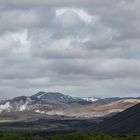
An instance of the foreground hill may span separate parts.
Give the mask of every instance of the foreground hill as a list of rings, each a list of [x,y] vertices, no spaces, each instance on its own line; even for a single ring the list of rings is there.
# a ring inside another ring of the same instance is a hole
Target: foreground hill
[[[111,134],[118,135],[140,135],[140,104],[138,104],[134,106],[114,116],[110,118],[105,119],[104,121],[99,124],[95,130],[96,130],[96,132]]]

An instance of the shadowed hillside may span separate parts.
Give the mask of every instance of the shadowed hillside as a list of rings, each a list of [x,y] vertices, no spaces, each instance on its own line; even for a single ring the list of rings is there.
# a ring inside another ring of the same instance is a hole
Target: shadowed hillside
[[[114,116],[110,118],[105,119],[103,122],[101,122],[95,130],[98,132],[110,134],[121,135],[128,135],[132,134],[135,135],[140,134],[140,104],[138,104],[134,106]]]

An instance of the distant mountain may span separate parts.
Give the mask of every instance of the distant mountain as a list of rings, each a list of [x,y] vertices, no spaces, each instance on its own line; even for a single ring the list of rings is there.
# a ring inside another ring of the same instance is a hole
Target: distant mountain
[[[78,104],[82,103],[80,104],[92,103],[98,100],[99,98],[88,97],[86,98],[74,97],[68,96],[70,95],[65,95],[61,93],[57,92],[40,92],[36,94],[30,97],[33,98],[38,98],[36,99],[51,101],[49,100],[53,101],[57,101],[65,103],[80,103]]]
[[[123,98],[117,97],[112,97],[108,98],[100,98],[95,102],[100,103],[104,103],[102,104],[107,103],[111,103],[116,101],[127,100],[139,100],[140,98],[140,97],[121,97]]]
[[[110,118],[105,119],[104,121],[99,124],[95,130],[98,132],[103,133],[118,135],[132,135],[130,134],[136,135],[140,135],[140,103],[136,105],[127,109],[124,111]]]
[[[11,113],[18,112],[18,113],[27,111],[26,112],[26,114],[37,114],[35,113],[46,115],[52,115],[52,116],[56,115],[63,116],[67,116],[81,118],[90,118],[94,117],[95,118],[97,117],[110,116],[122,111],[140,102],[140,99],[134,98],[107,98],[103,99],[94,97],[89,97],[85,98],[81,97],[71,97],[71,96],[56,92],[38,92],[38,93],[28,97],[26,96],[20,96],[12,99],[6,100],[2,100],[0,103],[0,117],[5,113],[8,115],[7,113]]]
[[[78,106],[92,103],[93,101],[92,102],[81,98],[77,98],[62,94],[63,93],[53,92],[38,92],[37,94],[27,97],[26,96],[22,96],[16,97],[10,100],[2,100],[0,103],[0,113],[3,112],[7,112],[24,111],[33,111],[39,113],[45,113],[54,110],[60,111],[61,110],[72,109],[70,108],[74,106],[71,104],[76,104]]]
[[[68,102],[72,100],[73,100],[75,99],[70,96],[66,95],[65,95],[61,93],[57,92],[46,92],[48,93],[44,92],[40,92],[30,97],[35,97],[42,100],[54,100],[62,102]]]

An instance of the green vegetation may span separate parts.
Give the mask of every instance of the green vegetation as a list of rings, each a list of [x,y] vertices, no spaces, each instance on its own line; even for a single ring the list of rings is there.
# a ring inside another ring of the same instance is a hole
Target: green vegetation
[[[22,131],[24,130],[5,130],[7,131],[1,130],[0,133],[0,140],[140,140],[140,136],[130,136],[124,137],[114,136],[110,136],[94,134],[91,133],[87,134],[83,134],[77,133],[73,134],[57,135],[53,136],[39,135],[36,134],[35,131],[29,130],[28,131],[26,130]]]

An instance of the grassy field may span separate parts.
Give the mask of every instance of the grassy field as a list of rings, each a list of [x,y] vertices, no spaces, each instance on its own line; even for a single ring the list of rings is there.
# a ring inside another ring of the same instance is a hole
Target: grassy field
[[[11,122],[15,122],[17,121],[9,120],[0,120],[0,123],[7,123]]]
[[[42,134],[44,135],[38,135],[36,132],[38,131],[27,130],[29,131],[25,130],[27,131],[21,130],[12,130],[4,131],[6,130],[1,130],[0,133],[0,140],[140,140],[140,136],[111,136],[95,134],[90,133],[88,134],[82,134],[78,133],[72,134],[66,134],[62,135],[61,133],[61,135],[49,136]]]

